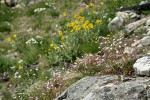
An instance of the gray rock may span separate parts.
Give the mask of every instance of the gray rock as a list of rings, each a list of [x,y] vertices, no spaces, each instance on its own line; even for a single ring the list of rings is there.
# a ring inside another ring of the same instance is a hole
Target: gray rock
[[[125,11],[123,12],[118,12],[116,13],[116,17],[111,21],[110,22],[108,25],[109,32],[110,31],[118,31],[123,27],[124,27],[125,24],[131,22],[137,21],[140,17],[139,15],[134,12],[130,11]]]
[[[150,15],[149,17],[144,18],[135,22],[131,23],[126,26],[125,27],[125,31],[128,33],[134,32],[134,30],[135,30],[139,27],[145,24],[148,19],[150,19]]]
[[[141,1],[139,5],[141,5],[145,4],[149,2],[148,0],[144,1]]]
[[[124,81],[118,81],[118,76],[114,75],[115,76],[110,75],[112,76],[106,75],[108,76],[104,76],[96,77],[98,76],[92,77],[86,77],[80,80],[72,85],[67,89],[59,96],[55,99],[58,100],[95,100],[145,100],[150,99],[150,78],[140,78],[142,77],[136,78],[132,78],[127,81],[123,82]]]
[[[134,46],[138,47],[149,46],[150,44],[150,36],[147,36],[143,37],[143,38],[139,40],[134,42],[131,46],[136,47]]]
[[[124,51],[123,53],[128,54],[132,54],[137,50],[135,48],[131,47],[126,47],[125,46]]]
[[[123,17],[119,16],[115,17],[108,25],[108,27],[109,31],[116,32],[120,30],[123,26],[124,25],[124,21]]]
[[[143,57],[138,59],[133,66],[134,70],[135,70],[136,74],[141,75],[150,75],[150,56],[145,56]]]

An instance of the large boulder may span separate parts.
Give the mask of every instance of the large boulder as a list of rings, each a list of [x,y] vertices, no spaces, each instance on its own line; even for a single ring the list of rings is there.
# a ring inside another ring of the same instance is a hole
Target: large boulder
[[[144,78],[140,77],[136,78],[132,78],[124,77],[123,80],[121,80],[119,79],[121,78],[116,75],[112,76],[108,75],[107,76],[103,76],[97,77],[99,76],[90,77],[86,77],[80,80],[72,85],[67,89],[59,96],[55,99],[58,100],[95,100],[150,100],[150,78],[146,77]]]
[[[138,59],[133,66],[134,70],[135,70],[136,74],[141,75],[148,75],[149,77],[150,73],[150,56],[145,56],[143,57]]]

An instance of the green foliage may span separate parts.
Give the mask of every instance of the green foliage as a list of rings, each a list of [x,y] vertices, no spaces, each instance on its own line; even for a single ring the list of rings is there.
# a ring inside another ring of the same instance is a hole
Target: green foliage
[[[5,6],[7,5],[2,4],[0,10],[0,23],[5,21],[12,22],[17,15],[18,15],[18,11],[16,9],[15,11],[9,7]]]
[[[11,30],[11,29],[10,25],[8,25],[4,23],[0,23],[0,32],[10,32]]]
[[[1,74],[2,72],[10,70],[10,68],[16,65],[16,61],[13,59],[8,58],[6,57],[2,57],[1,55],[0,60],[0,67],[1,65],[0,70]]]

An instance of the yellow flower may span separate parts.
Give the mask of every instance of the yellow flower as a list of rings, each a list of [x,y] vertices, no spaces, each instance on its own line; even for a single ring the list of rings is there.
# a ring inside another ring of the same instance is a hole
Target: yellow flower
[[[77,65],[77,62],[74,62],[74,65]]]
[[[89,23],[88,27],[89,25],[89,28],[94,28],[93,24],[91,23]]]
[[[94,14],[96,14],[96,11],[94,10],[91,12]]]
[[[11,37],[8,37],[7,40],[9,42],[12,40]]]
[[[95,5],[92,3],[90,3],[90,7],[93,7]]]
[[[74,20],[72,23],[71,21],[71,26],[74,26],[75,24]]]
[[[83,23],[88,24],[90,22],[87,20]]]
[[[100,19],[96,20],[97,25],[98,24],[101,24],[102,22],[102,20],[98,20]]]
[[[67,15],[66,11],[65,13],[64,11],[63,16],[66,17]]]
[[[69,32],[73,32],[74,30],[73,29]]]
[[[19,64],[18,69],[22,70],[20,69],[23,69],[23,67],[24,66],[20,65]]]
[[[80,21],[76,20],[74,22],[76,25],[80,23],[78,22]]]
[[[59,47],[59,46],[56,46],[55,48],[58,52],[60,48]]]
[[[63,35],[61,38],[62,42],[64,42],[65,37]]]
[[[62,31],[57,32],[60,34],[58,35],[62,35]]]
[[[81,8],[78,10],[81,12],[83,12],[83,9]]]
[[[89,26],[88,25],[84,23],[83,25],[82,23],[82,28],[84,29],[89,30]]]
[[[86,5],[86,8],[90,7],[88,6],[90,5]]]
[[[79,16],[79,14],[75,14],[74,17],[74,18],[78,18]]]
[[[109,34],[106,36],[109,37],[111,35]]]
[[[71,24],[69,23],[66,24],[67,27],[71,27]]]
[[[85,18],[86,17],[80,16],[79,19],[80,20],[83,22]]]
[[[18,36],[15,34],[12,36],[15,38]]]
[[[104,5],[104,2],[100,2],[101,5]]]
[[[55,45],[52,43],[51,42],[50,47],[53,47]]]
[[[75,25],[73,28],[73,30],[80,30],[80,26],[79,25]]]

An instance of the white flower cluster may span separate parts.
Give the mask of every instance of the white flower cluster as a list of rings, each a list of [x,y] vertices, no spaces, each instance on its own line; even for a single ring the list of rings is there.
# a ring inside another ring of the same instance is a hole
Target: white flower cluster
[[[19,64],[23,64],[24,61],[23,60],[19,60],[18,62]]]
[[[55,9],[57,8],[53,5],[56,3],[45,3],[45,5],[53,9]]]
[[[14,78],[17,79],[17,78],[20,79],[21,77],[21,75],[19,75],[19,72],[17,72],[14,74]]]
[[[38,42],[33,38],[29,39],[27,42],[26,40],[26,44],[38,44]]]
[[[37,8],[33,11],[36,13],[39,13],[46,10],[46,8]]]

